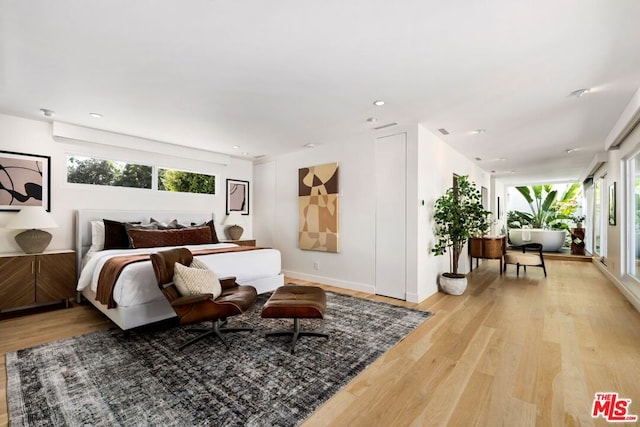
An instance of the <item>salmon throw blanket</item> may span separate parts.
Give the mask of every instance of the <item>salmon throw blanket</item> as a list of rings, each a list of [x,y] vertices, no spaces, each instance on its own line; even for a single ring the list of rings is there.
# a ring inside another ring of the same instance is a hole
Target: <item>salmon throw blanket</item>
[[[113,293],[117,279],[125,267],[133,263],[150,260],[150,253],[138,254],[116,256],[107,260],[100,271],[96,292],[96,300],[110,308],[115,308],[117,305],[114,300]],[[222,253],[250,251],[266,248],[249,246],[232,247],[213,249],[204,249],[191,251],[194,256]]]

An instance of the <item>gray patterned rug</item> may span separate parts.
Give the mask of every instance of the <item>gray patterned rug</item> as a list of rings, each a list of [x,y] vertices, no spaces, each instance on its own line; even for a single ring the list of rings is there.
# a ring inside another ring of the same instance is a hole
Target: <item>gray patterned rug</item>
[[[330,339],[302,337],[298,341],[295,354],[291,356],[286,337],[264,338],[265,332],[292,327],[291,320],[261,319],[259,313],[268,295],[260,295],[254,308],[243,315],[229,319],[229,326],[250,325],[256,329],[251,333],[246,332],[226,334],[231,346],[229,351],[215,338],[205,339],[178,352],[178,345],[194,335],[177,326],[133,331],[126,337],[120,330],[101,331],[7,354],[8,399],[11,425],[94,426],[132,425],[292,426],[300,423],[365,368],[429,317],[432,313],[412,310],[388,304],[327,292],[327,308],[325,320],[301,320],[302,327],[330,334]]]

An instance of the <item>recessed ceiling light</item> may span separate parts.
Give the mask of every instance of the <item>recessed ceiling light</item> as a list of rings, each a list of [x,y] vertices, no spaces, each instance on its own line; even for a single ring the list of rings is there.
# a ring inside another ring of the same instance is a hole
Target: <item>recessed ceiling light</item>
[[[304,145],[304,147],[311,148],[315,148],[316,146],[316,144],[312,143],[308,143]]]
[[[499,161],[505,161],[508,159],[504,157],[499,157],[494,160]]]
[[[369,123],[374,123],[378,121],[378,119],[374,117],[370,117],[365,120]]]
[[[482,161],[482,158],[478,157],[475,157],[475,160],[478,161]]]
[[[243,152],[242,154],[246,156],[250,154],[249,152]]]
[[[570,148],[565,150],[565,152],[568,154],[570,154],[576,151],[578,151],[581,149],[579,148]]]
[[[588,88],[584,88],[573,91],[569,95],[569,96],[573,96],[577,98],[579,98],[586,94],[590,92],[590,89]]]
[[[93,112],[88,114],[90,115],[90,116],[94,118],[102,118],[103,116],[102,114]]]
[[[472,133],[477,135],[486,133],[488,131],[485,129],[478,129],[472,132]]]
[[[238,145],[233,145],[232,148],[234,149],[238,149],[241,147]]]
[[[46,117],[51,117],[53,116],[55,112],[51,110],[43,108],[39,110],[43,113],[43,115]]]
[[[381,100],[377,100],[372,103],[376,106],[381,106],[385,104],[385,101]]]

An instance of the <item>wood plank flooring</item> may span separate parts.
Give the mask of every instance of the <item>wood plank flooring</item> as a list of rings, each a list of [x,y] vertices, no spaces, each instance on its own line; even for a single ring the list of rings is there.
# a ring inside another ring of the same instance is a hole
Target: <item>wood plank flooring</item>
[[[545,279],[540,268],[532,268],[518,279],[511,268],[505,276],[498,275],[498,261],[486,261],[469,275],[469,287],[463,296],[435,295],[418,305],[381,297],[324,286],[325,289],[432,311],[437,313],[369,367],[305,421],[304,426],[574,426],[609,425],[602,418],[592,419],[590,412],[595,392],[615,391],[623,398],[632,399],[630,413],[640,415],[640,315],[609,281],[591,264],[551,259],[547,263],[549,277]],[[111,323],[88,304],[67,309],[9,319],[0,321],[0,425],[7,425],[5,353],[27,347],[109,327]],[[288,280],[299,284],[314,284],[306,281]]]

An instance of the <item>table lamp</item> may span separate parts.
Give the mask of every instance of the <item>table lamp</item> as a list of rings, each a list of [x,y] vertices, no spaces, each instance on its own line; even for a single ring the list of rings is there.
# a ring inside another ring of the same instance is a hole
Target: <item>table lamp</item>
[[[229,225],[225,230],[227,235],[230,240],[239,240],[241,237],[244,230],[238,223],[241,222],[242,218],[239,212],[233,212],[228,214],[224,222],[225,225]]]
[[[45,228],[57,228],[58,226],[49,213],[41,206],[25,206],[7,223],[6,228],[11,229],[23,229],[27,230],[16,235],[15,239],[17,243],[24,252],[30,254],[43,252],[48,247],[53,235],[40,229]]]

